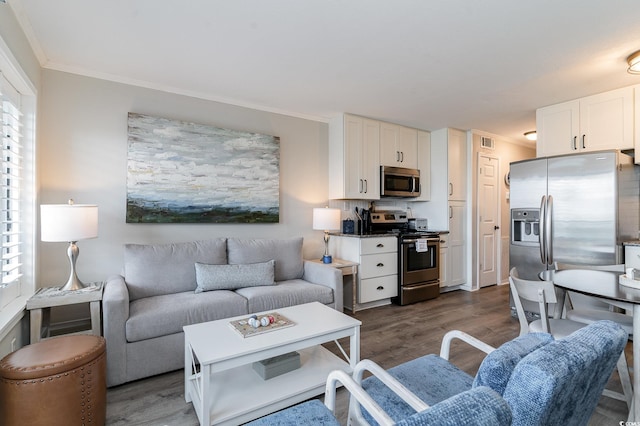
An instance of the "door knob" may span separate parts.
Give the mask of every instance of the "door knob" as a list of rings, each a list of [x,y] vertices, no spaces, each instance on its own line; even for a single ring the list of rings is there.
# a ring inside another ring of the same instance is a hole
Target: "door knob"
[[[498,226],[494,226],[494,230],[497,230],[501,228]]]

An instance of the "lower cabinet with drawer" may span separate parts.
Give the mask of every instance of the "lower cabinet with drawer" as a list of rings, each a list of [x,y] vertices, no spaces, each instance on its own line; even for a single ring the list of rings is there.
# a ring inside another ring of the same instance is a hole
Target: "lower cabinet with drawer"
[[[624,250],[625,268],[631,268],[640,269],[640,242],[635,242],[631,243],[624,243]]]
[[[359,269],[355,310],[363,309],[391,303],[390,298],[397,296],[398,288],[398,270],[397,237],[384,237],[334,236],[330,239],[331,253],[335,257],[359,263]]]

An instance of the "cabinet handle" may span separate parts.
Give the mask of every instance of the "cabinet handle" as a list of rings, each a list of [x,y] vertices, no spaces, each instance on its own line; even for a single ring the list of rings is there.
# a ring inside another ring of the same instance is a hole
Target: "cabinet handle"
[[[443,239],[439,240],[439,243],[446,243],[446,240],[441,240]]]
[[[452,208],[453,207],[449,206],[449,218],[450,220],[453,216],[453,213]]]
[[[404,153],[402,152],[400,152],[401,156],[401,160],[399,161],[404,162]]]
[[[577,136],[574,136],[573,141],[573,149],[576,150],[577,150]]]
[[[364,193],[367,193],[368,191],[368,183],[367,179],[364,179]]]
[[[449,195],[452,195],[453,193],[453,184],[451,183],[449,183]]]
[[[379,286],[375,289],[378,290],[384,290],[384,287],[383,286]]]
[[[379,263],[375,266],[379,267],[383,267],[385,265],[383,263]]]
[[[396,162],[399,162],[400,160],[400,155],[399,151],[396,151]]]
[[[363,181],[363,179],[359,179],[359,193],[363,193],[364,186]]]
[[[583,134],[582,137],[582,148],[584,149],[586,148],[585,141],[585,136],[587,135]]]
[[[383,248],[384,246],[384,244],[380,243],[375,247],[379,248]]]

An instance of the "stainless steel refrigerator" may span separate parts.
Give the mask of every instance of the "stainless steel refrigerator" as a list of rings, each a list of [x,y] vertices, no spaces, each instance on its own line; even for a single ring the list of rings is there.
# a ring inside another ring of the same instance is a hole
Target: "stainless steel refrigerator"
[[[622,241],[638,240],[640,221],[640,193],[639,189],[640,167],[634,165],[633,158],[618,151],[601,151],[597,152],[534,159],[510,163],[510,178],[511,240],[509,254],[510,268],[516,267],[521,278],[536,280],[541,271],[553,268],[553,262],[590,265],[624,263]]]

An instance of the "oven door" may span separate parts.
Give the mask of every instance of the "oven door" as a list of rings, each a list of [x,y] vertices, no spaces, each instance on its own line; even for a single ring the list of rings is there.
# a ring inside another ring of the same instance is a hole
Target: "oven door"
[[[426,251],[416,249],[417,239],[407,239],[401,241],[400,260],[401,276],[400,285],[404,286],[431,281],[435,281],[439,280],[439,238],[427,238]]]

